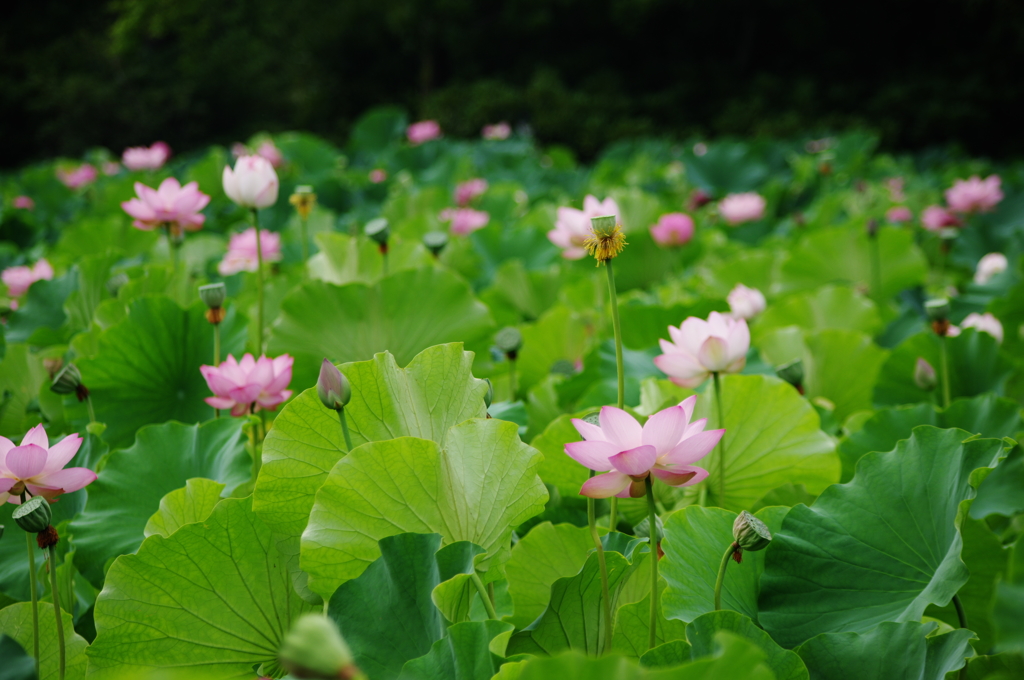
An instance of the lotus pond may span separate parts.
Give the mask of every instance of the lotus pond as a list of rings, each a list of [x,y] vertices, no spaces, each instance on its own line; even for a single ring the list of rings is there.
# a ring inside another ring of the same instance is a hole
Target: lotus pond
[[[913,157],[882,154],[867,133],[771,142],[642,140],[614,145],[589,165],[500,123],[475,140],[447,139],[436,124],[382,108],[362,118],[344,149],[302,132],[256,137],[246,144],[175,155],[164,144],[42,163],[0,177],[0,525],[0,679],[285,678],[290,677],[396,679],[667,678],[721,680],[1020,678],[1024,675],[1024,457],[1019,444],[1024,386],[1024,167],[936,153]]]

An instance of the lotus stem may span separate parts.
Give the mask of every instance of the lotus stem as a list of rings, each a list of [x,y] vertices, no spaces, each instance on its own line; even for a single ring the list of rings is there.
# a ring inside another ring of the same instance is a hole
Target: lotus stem
[[[616,287],[613,268],[613,259],[604,262],[607,273],[613,327],[616,357],[617,379],[617,408],[624,409],[624,365],[620,318],[617,300]],[[617,525],[617,498],[613,496],[610,502],[609,523],[609,530],[614,532]]]
[[[252,211],[254,226],[256,234],[257,270],[257,354],[263,354],[264,308],[264,299],[263,264],[261,238],[258,216],[258,210],[254,207]]]
[[[300,217],[300,225],[302,245],[302,255],[304,267],[308,261],[309,256],[308,241],[308,217]]]
[[[950,376],[948,359],[947,338],[944,336],[940,336],[940,359],[942,375],[942,406],[944,410],[950,406]]]
[[[725,437],[724,432],[719,444],[718,468],[719,486],[719,496],[717,500],[720,507],[724,507],[726,463],[725,461],[726,453]],[[722,403],[721,380],[719,372],[713,372],[713,378],[717,409],[718,419],[718,425],[721,429],[725,427],[725,417]]]
[[[878,234],[876,233],[869,238],[871,244],[870,248],[872,284],[872,293],[877,300],[881,301],[882,282],[881,269],[880,247]]]
[[[605,622],[604,636],[599,637],[598,654],[611,648],[613,624],[609,591],[608,576],[604,550],[597,529],[596,520],[595,499],[587,498],[588,524],[593,542],[597,551],[602,588],[602,606]],[[594,476],[596,472],[590,471],[590,477]]]
[[[54,545],[50,545],[48,549],[49,559],[49,568],[53,603],[56,619],[57,632],[59,656],[59,680],[64,680],[66,663],[66,657],[64,633],[59,596],[56,571],[56,554]]]
[[[38,596],[36,582],[36,573],[33,542],[31,533],[26,532],[26,537],[28,553],[30,591],[31,598],[33,631],[34,653],[36,668],[36,675],[39,676],[39,631],[38,608]],[[22,504],[26,501],[24,492],[22,495]]]
[[[653,489],[652,477],[649,473],[645,480],[646,493],[648,505],[650,555],[651,563],[651,600],[649,626],[649,636],[648,649],[654,648],[656,644],[659,590],[657,523],[657,511]]]
[[[517,387],[516,358],[509,358],[508,363],[509,363],[508,376],[509,380],[510,402],[514,402],[516,399]]]
[[[91,398],[91,396],[86,396],[86,402],[90,423],[95,423],[96,419],[94,409]]]
[[[498,617],[493,603],[488,595],[488,592],[479,576],[474,570],[471,575],[471,579],[475,585],[489,619],[498,620]]]
[[[729,560],[738,547],[738,543],[733,541],[727,549],[722,559],[716,581],[714,593],[714,610],[717,611],[721,610],[721,593],[724,583],[724,579]]]
[[[350,451],[353,449],[349,430],[347,423],[347,420],[343,408],[339,408],[337,411],[341,427],[347,450]]]

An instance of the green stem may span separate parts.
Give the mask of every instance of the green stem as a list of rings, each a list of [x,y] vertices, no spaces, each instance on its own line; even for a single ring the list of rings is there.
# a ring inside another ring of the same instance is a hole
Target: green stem
[[[726,452],[725,438],[724,433],[719,443],[718,460],[719,493],[717,501],[720,506],[724,506],[726,464],[725,460]],[[721,396],[721,380],[719,372],[714,372],[713,375],[714,388],[716,399],[718,423],[719,428],[724,428],[725,424],[724,413]]]
[[[301,218],[300,221],[301,236],[302,242],[302,255],[304,266],[308,262],[309,256],[307,226],[308,218]]]
[[[26,531],[26,536],[28,552],[30,591],[32,610],[33,635],[34,647],[34,655],[36,662],[36,674],[39,675],[39,660],[40,656],[39,647],[38,597],[36,581],[36,572],[32,534]],[[22,503],[26,502],[24,492],[22,495]]]
[[[91,396],[87,396],[86,401],[90,423],[95,423],[96,419],[94,410],[91,398]]]
[[[214,347],[213,364],[215,367],[219,366],[221,353],[221,339],[220,326],[219,323],[214,325]]]
[[[648,649],[652,649],[656,644],[659,590],[657,535],[657,512],[653,489],[652,477],[649,473],[645,480],[646,493],[648,504],[649,530],[649,538],[651,566],[651,602],[649,624],[649,642]]]
[[[607,260],[605,264],[607,271],[615,342],[618,392],[617,397],[617,405],[620,409],[624,408],[624,367],[622,343],[621,329],[615,282],[612,264],[612,260]]]
[[[474,571],[471,575],[471,579],[475,585],[489,619],[498,620],[497,614],[493,604],[488,596],[488,592],[478,574]]]
[[[872,293],[876,300],[881,301],[882,280],[881,275],[881,268],[880,247],[877,233],[870,237],[871,245],[871,263],[872,285]]]
[[[510,402],[514,402],[516,400],[517,388],[516,359],[510,357],[508,361],[509,365],[508,373],[510,388],[509,386],[510,394]]]
[[[940,339],[940,359],[942,375],[942,405],[943,409],[949,408],[950,402],[950,377],[948,361],[947,338],[943,335]]]
[[[252,466],[253,483],[255,484],[259,471],[261,462],[259,459],[260,457],[257,451],[255,424],[250,424],[248,429],[249,439],[253,461]]]
[[[716,581],[714,593],[714,610],[718,612],[721,608],[721,591],[724,583],[724,579],[729,560],[732,555],[738,547],[738,544],[734,542],[729,546],[724,555],[721,562]]]
[[[609,523],[609,531],[616,531],[617,523],[617,503],[618,499],[613,496],[610,500]]]
[[[382,256],[382,277],[387,277],[389,273],[388,262],[388,253],[387,244],[383,244],[380,249]]]
[[[49,568],[53,603],[56,619],[59,656],[59,680],[64,680],[65,674],[66,658],[64,632],[59,599],[56,570],[56,554],[54,546],[52,545],[48,547],[49,555]]]
[[[252,212],[256,235],[256,246],[258,266],[257,269],[257,296],[258,300],[257,305],[257,354],[263,354],[264,308],[263,259],[258,215],[258,210],[253,207]]]
[[[595,499],[587,498],[588,524],[598,557],[602,588],[602,605],[605,622],[605,628],[602,645],[599,638],[599,655],[602,651],[611,649],[612,639],[612,628],[613,624],[610,600],[607,569],[604,551],[597,529],[596,520]],[[591,471],[589,476],[593,477],[595,473]]]
[[[347,450],[350,451],[353,449],[350,434],[343,408],[337,410]]]

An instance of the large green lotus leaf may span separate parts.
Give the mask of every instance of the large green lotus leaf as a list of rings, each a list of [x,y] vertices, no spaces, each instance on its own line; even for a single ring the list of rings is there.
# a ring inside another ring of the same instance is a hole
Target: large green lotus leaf
[[[839,479],[840,465],[833,440],[820,429],[819,418],[813,407],[790,385],[776,378],[762,375],[729,375],[722,378],[722,398],[726,432],[720,444],[697,465],[709,470],[708,493],[710,504],[736,511],[749,508],[769,491],[786,483],[804,484],[810,493],[816,494]],[[699,396],[694,418],[708,418],[708,429],[721,427],[712,387]],[[720,472],[723,449],[726,463],[724,480]]]
[[[700,268],[700,280],[708,290],[709,296],[724,299],[737,284],[742,284],[759,290],[766,295],[773,296],[779,292],[779,281],[782,264],[786,256],[784,249],[770,250],[766,248],[759,248],[739,252]]]
[[[89,650],[90,674],[102,678],[137,678],[158,669],[176,669],[199,678],[252,678],[254,668],[263,664],[261,675],[281,676],[276,657],[283,637],[297,616],[313,609],[295,594],[282,556],[277,553],[270,531],[251,510],[251,498],[222,500],[205,522],[185,525],[169,537],[150,536],[135,555],[123,555],[113,562],[95,608],[96,639]]]
[[[613,635],[613,651],[635,658],[640,658],[648,652],[650,612],[650,593],[645,598],[637,602],[621,605],[616,613],[615,629]],[[664,600],[662,599],[656,630],[655,648],[666,643],[685,639],[686,624],[682,621],[666,618],[664,614]],[[662,579],[662,598],[665,587]]]
[[[1002,438],[1016,435],[1021,425],[1020,406],[1014,401],[988,393],[973,398],[956,400],[945,411],[937,411],[932,404],[920,404],[883,409],[878,411],[864,422],[861,428],[850,433],[840,444],[838,449],[843,463],[843,482],[852,479],[856,462],[868,452],[892,450],[898,441],[909,437],[914,427],[921,425],[930,425],[946,428],[959,428],[989,438]],[[977,516],[978,506],[983,503],[986,480],[979,489],[979,498],[972,506],[972,516]]]
[[[383,257],[376,242],[366,237],[355,237],[335,232],[324,232],[316,235],[315,240],[320,252],[310,259],[309,268],[313,278],[339,286],[352,282],[371,283],[380,280],[383,275]],[[388,271],[392,273],[404,270],[430,266],[434,260],[420,242],[404,240],[400,237],[393,237],[388,243]]]
[[[858,226],[819,229],[804,236],[781,267],[783,284],[787,289],[802,290],[811,289],[828,284],[840,284],[868,288],[872,285],[871,264],[871,245],[865,229]],[[877,234],[881,274],[881,291],[872,291],[872,298],[889,299],[905,289],[924,282],[928,270],[924,255],[914,243],[914,234],[908,230],[882,227]]]
[[[37,281],[30,287],[25,301],[18,309],[10,314],[5,331],[8,342],[28,342],[33,345],[42,346],[66,343],[70,335],[70,330],[63,328],[68,317],[64,310],[64,304],[70,294],[78,287],[78,276],[73,272],[68,272],[64,276],[51,280]]]
[[[1024,612],[1024,537],[1019,536],[1009,552],[1006,568],[1005,578],[996,584],[996,595],[992,604],[992,620],[994,625],[997,651],[1011,651],[1019,653],[1024,652],[1024,630],[1020,625]]]
[[[550,599],[552,584],[560,578],[571,577],[578,573],[586,561],[588,553],[594,549],[594,544],[588,528],[564,524],[553,525],[548,521],[534,527],[513,546],[505,571],[509,584],[508,591],[513,603],[514,614],[506,619],[520,629],[525,628],[543,613]]]
[[[14,638],[7,635],[0,634],[0,659],[4,659],[4,665],[0,670],[0,680],[38,680],[35,668],[35,661]]]
[[[315,384],[323,357],[339,362],[366,360],[385,350],[390,351],[401,364],[409,363],[417,353],[430,346],[450,342],[473,342],[487,337],[494,331],[493,322],[486,307],[474,298],[468,284],[447,270],[431,267],[394,273],[373,285],[354,283],[338,286],[320,281],[309,281],[289,293],[282,302],[280,315],[274,325],[268,351],[273,355],[287,352],[295,357],[293,384],[300,386]]]
[[[665,555],[661,562],[661,573],[668,583],[662,602],[666,617],[689,622],[706,613],[714,610],[714,589],[720,564],[725,551],[733,542],[732,526],[738,514],[723,509],[689,506],[670,515],[664,525],[665,537],[661,545]],[[740,565],[732,562],[728,565],[722,591],[722,607],[742,613],[757,622],[757,603],[760,577],[764,567],[765,551],[744,552]],[[756,514],[774,533],[780,526],[789,508],[774,506],[759,510]]]
[[[509,557],[509,539],[513,528],[542,511],[548,494],[536,471],[541,455],[520,441],[516,424],[495,419],[471,419],[451,428],[443,448],[433,441],[409,437],[368,443],[354,449],[334,466],[317,495],[301,544],[301,567],[311,576],[310,588],[328,598],[340,584],[357,576],[379,555],[377,540],[400,532],[440,533],[446,542],[469,541],[482,547],[489,555],[483,571],[504,563]]]
[[[1024,656],[1011,653],[1005,653],[996,655],[972,657],[968,662],[966,680],[1013,680],[1024,677]]]
[[[27,344],[19,343],[8,345],[5,357],[0,365],[0,435],[16,439],[19,443],[22,435],[39,422],[38,414],[27,413],[30,404],[37,396],[41,386],[46,377],[46,373],[38,356],[32,352]]]
[[[39,680],[57,680],[59,676],[59,652],[57,627],[52,603],[39,602]],[[0,635],[6,635],[18,642],[30,655],[34,652],[34,639],[31,602],[20,602],[0,610]],[[87,641],[75,632],[72,616],[62,609],[61,615],[64,633],[66,668],[64,676],[66,680],[79,680],[85,676],[88,660],[86,656]],[[9,660],[5,657],[0,657],[0,669],[6,666]]]
[[[448,629],[446,637],[434,643],[429,653],[419,658],[408,661],[402,669],[401,680],[489,680],[499,671],[504,659],[491,649],[495,644],[504,648],[504,639],[514,630],[510,624],[492,620],[457,623]]]
[[[872,408],[872,394],[879,371],[889,355],[888,351],[875,345],[869,336],[857,331],[845,330],[823,330],[806,337],[808,353],[804,360],[805,376],[804,388],[808,397],[825,397],[835,405],[834,416],[841,423],[852,413]]]
[[[611,623],[604,619],[602,603],[602,585],[597,551],[588,556],[580,572],[574,576],[557,579],[552,585],[550,600],[543,614],[527,627],[513,635],[508,645],[508,654],[527,653],[541,655],[552,655],[572,649],[586,651],[589,655],[603,652],[605,632]],[[604,554],[607,567],[608,588],[612,612],[617,611],[619,596],[626,582],[646,561],[649,552],[641,552],[647,541],[632,541],[623,548],[623,553],[607,549]]]
[[[960,557],[962,542],[960,527],[981,476],[971,477],[976,469],[992,467],[1003,453],[1003,441],[992,439],[975,439],[966,431],[920,426],[891,452],[866,454],[860,461],[853,482],[827,488],[810,507],[799,505],[791,509],[767,551],[761,585],[759,622],[781,645],[794,646],[821,632],[864,632],[881,621],[918,621],[929,604],[946,605],[970,576]]]
[[[389,352],[378,353],[371,360],[340,365],[351,386],[352,397],[344,412],[354,445],[406,436],[433,440],[443,445],[451,427],[468,419],[485,415],[486,382],[472,376],[473,353],[464,351],[459,342],[424,349],[403,369]],[[253,496],[254,511],[285,541],[280,546],[287,554],[297,554],[299,537],[306,525],[316,492],[346,450],[337,413],[323,407],[313,387],[288,403],[277,417],[263,445],[263,463]]]
[[[980,652],[992,649],[994,643],[991,616],[991,606],[995,593],[996,579],[1006,572],[1008,551],[1004,549],[999,538],[981,521],[966,518],[961,527],[963,542],[961,557],[970,572],[969,581],[956,593],[965,611],[968,628],[974,632],[977,638],[971,643]],[[959,627],[959,619],[953,603],[944,607],[930,606],[926,611],[926,615],[943,620],[955,628]]]
[[[142,542],[147,521],[160,507],[161,499],[167,494],[184,486],[189,479],[202,477],[226,484],[228,493],[250,477],[251,458],[246,449],[241,419],[220,418],[201,425],[187,425],[172,422],[143,428],[132,447],[115,451],[109,456],[96,481],[89,486],[87,507],[72,523],[76,549],[76,564],[82,574],[98,587],[102,584],[104,568],[108,560],[122,554],[134,552]]]
[[[1024,449],[1018,443],[999,465],[979,486],[977,498],[971,508],[971,516],[978,519],[994,514],[1012,517],[1024,511]]]
[[[874,401],[882,406],[933,401],[941,392],[941,373],[940,338],[929,330],[910,337],[894,349],[880,371],[874,394]],[[947,339],[951,399],[974,396],[991,391],[1001,395],[1006,381],[1016,370],[999,349],[999,344],[991,335],[966,328],[959,336]],[[913,375],[918,358],[923,358],[933,366],[940,380],[939,385],[933,393],[916,387]]]
[[[558,298],[562,270],[555,267],[542,271],[528,271],[520,259],[513,259],[505,262],[497,269],[492,285],[482,293],[482,297],[496,314],[499,307],[508,311],[517,321],[521,320],[532,321],[538,319]]]
[[[167,537],[183,525],[205,521],[219,501],[225,485],[210,479],[195,478],[187,480],[185,486],[170,492],[161,499],[159,509],[148,520],[143,531],[145,538],[155,534]]]
[[[110,250],[103,254],[84,257],[77,261],[75,269],[77,276],[77,288],[68,297],[65,307],[73,327],[77,329],[89,329],[96,309],[105,299],[111,298],[107,284],[110,278],[112,267],[125,256],[122,250]]]
[[[658,344],[658,340],[662,338],[669,339],[668,326],[678,326],[687,318],[691,316],[707,318],[711,311],[726,312],[730,309],[728,303],[721,299],[700,301],[692,305],[677,304],[669,306],[641,304],[636,300],[620,305],[620,312],[623,342],[624,346],[636,350],[642,350]]]
[[[905,680],[942,680],[947,673],[962,667],[966,658],[973,655],[968,641],[972,634],[970,630],[962,629],[943,634],[925,637],[936,628],[936,623],[901,622],[884,622],[863,632],[825,633],[812,638],[796,650],[805,663],[813,680],[848,680],[852,678],[899,678]]]
[[[718,632],[725,630],[740,636],[758,646],[765,654],[765,664],[771,668],[777,680],[807,680],[809,676],[807,669],[799,656],[795,652],[783,649],[748,617],[734,611],[724,610],[710,612],[693,620],[686,628],[686,638],[691,647],[691,655],[694,660],[715,655],[715,637]]]
[[[455,542],[441,548],[442,538],[439,534],[404,533],[383,538],[378,543],[379,556],[357,577],[341,585],[330,598],[328,615],[335,621],[353,652],[356,665],[375,680],[396,678],[406,661],[428,654],[433,644],[444,636],[447,622],[432,601],[433,590],[440,584],[460,574],[473,573],[474,558],[480,551],[479,547],[464,541]]]
[[[520,381],[519,389],[526,391],[549,375],[554,364],[559,361],[568,361],[572,363],[581,360],[588,348],[588,331],[580,314],[562,305],[557,305],[544,313],[536,323],[522,328],[523,345],[518,354],[517,365]]]
[[[108,424],[103,438],[114,447],[131,445],[137,430],[145,425],[175,420],[187,423],[203,422],[213,417],[215,411],[203,401],[212,394],[199,370],[201,365],[213,363],[213,326],[205,320],[205,306],[198,300],[186,310],[165,296],[145,296],[131,303],[128,317],[100,335],[98,355],[78,361],[84,384],[89,388],[98,421]],[[230,305],[221,327],[221,353],[238,355],[245,345],[245,322]],[[88,421],[86,409],[71,396],[65,398],[65,409],[73,426],[83,429]]]
[[[773,302],[751,327],[755,345],[764,333],[776,329],[794,325],[810,331],[832,329],[859,331],[873,336],[881,329],[882,319],[874,302],[849,287],[826,285],[814,291],[795,294],[777,302]]]

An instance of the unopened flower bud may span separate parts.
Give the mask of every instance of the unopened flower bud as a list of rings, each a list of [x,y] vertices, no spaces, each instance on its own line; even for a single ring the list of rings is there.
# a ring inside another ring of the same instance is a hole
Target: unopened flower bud
[[[425,247],[433,254],[435,258],[439,256],[449,242],[449,237],[447,233],[442,231],[433,231],[425,233],[422,240]]]
[[[792,385],[798,388],[803,384],[804,378],[804,371],[801,359],[797,359],[777,367],[775,369],[777,376]]]
[[[935,389],[937,385],[937,376],[934,367],[922,357],[918,357],[916,361],[914,372],[914,381],[918,388],[927,391],[931,391]]]
[[[29,533],[39,533],[45,531],[50,524],[51,518],[51,512],[48,501],[40,496],[36,496],[19,506],[12,512],[12,517],[23,530]]]
[[[341,410],[348,404],[351,398],[351,387],[347,379],[334,364],[325,358],[322,363],[317,385],[318,396],[325,407],[332,410]]]
[[[634,526],[634,533],[639,538],[650,538],[649,527],[649,518],[646,518]],[[663,522],[660,516],[656,516],[656,520],[657,542],[661,542],[664,537]]]
[[[286,634],[279,652],[279,660],[287,671],[298,678],[314,678],[331,679],[356,677],[358,671],[354,666],[352,653],[332,620],[322,615],[307,613],[298,618],[293,624],[290,631]]]
[[[367,223],[364,229],[365,235],[373,240],[383,247],[386,247],[389,239],[390,232],[388,219],[384,218],[377,218]]]
[[[290,196],[289,201],[295,208],[302,219],[307,219],[316,203],[316,195],[313,191],[313,186],[301,185],[296,187],[294,193]]]
[[[493,385],[490,379],[484,378],[485,382],[487,383],[488,389],[484,396],[485,406],[489,408],[491,405],[493,400],[494,390]]]
[[[734,540],[742,550],[759,551],[767,547],[773,537],[768,528],[763,522],[747,511],[742,511],[734,522],[733,529]]]
[[[52,392],[63,395],[68,394],[75,394],[80,402],[85,400],[89,395],[89,391],[82,383],[81,375],[79,369],[72,363],[67,363],[56,375],[50,388]]]
[[[511,360],[515,360],[518,350],[521,348],[523,340],[521,332],[514,327],[505,327],[498,332],[495,337],[495,345]]]

